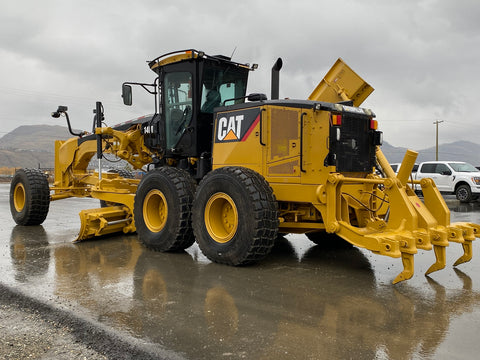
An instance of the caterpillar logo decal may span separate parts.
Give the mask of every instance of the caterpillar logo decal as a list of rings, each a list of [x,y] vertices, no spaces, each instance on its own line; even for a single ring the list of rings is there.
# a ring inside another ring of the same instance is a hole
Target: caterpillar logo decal
[[[234,111],[226,113],[219,113],[216,115],[215,130],[215,143],[224,142],[228,142],[245,141],[253,130],[260,120],[260,113],[261,111],[258,107],[253,109],[246,109],[239,111]]]

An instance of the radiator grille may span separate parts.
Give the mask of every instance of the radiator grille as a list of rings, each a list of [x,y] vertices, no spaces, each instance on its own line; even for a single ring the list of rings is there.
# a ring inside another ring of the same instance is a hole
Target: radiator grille
[[[342,119],[342,125],[338,127],[333,125],[330,130],[330,158],[334,159],[334,164],[338,172],[371,172],[375,164],[375,147],[373,144],[373,131],[369,129],[370,119],[363,117],[350,114],[343,114]],[[337,139],[337,128],[340,132],[340,139]]]

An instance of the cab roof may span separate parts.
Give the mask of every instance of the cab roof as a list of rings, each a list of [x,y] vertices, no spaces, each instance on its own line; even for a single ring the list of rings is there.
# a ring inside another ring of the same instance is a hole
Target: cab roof
[[[160,68],[166,65],[176,63],[187,60],[196,59],[200,58],[203,59],[209,59],[239,67],[250,69],[250,64],[244,64],[231,61],[231,58],[223,55],[208,55],[204,52],[193,49],[188,49],[186,50],[180,50],[164,54],[148,62],[148,64],[151,70],[157,73],[159,73]]]

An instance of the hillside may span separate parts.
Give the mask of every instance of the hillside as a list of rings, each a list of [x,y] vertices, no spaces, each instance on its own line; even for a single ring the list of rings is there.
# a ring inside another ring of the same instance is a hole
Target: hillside
[[[32,167],[53,168],[54,164],[54,140],[64,140],[73,136],[69,133],[67,127],[43,125],[32,125],[30,126],[21,126],[0,138],[0,167],[13,167],[17,168],[22,167]]]
[[[73,137],[69,133],[67,127],[43,125],[34,125],[30,126],[21,126],[0,138],[0,167],[18,168],[21,167],[33,167],[52,168],[54,165],[54,141],[59,139],[63,140]],[[464,141],[459,141],[447,144],[441,144],[439,147],[439,160],[456,160],[469,162],[475,166],[480,166],[480,144]],[[381,149],[391,163],[401,162],[407,149],[400,147],[395,147],[385,142]],[[424,149],[412,149],[420,152],[416,162],[435,160],[435,147]]]
[[[54,156],[53,152],[45,152],[30,150],[8,150],[0,149],[0,167],[15,168],[54,168]]]
[[[60,126],[38,125],[32,125],[30,126],[21,126],[8,133],[1,138],[0,139],[0,149],[31,150],[36,150],[50,152],[54,152],[54,140],[64,140],[73,136],[68,131],[67,127]]]

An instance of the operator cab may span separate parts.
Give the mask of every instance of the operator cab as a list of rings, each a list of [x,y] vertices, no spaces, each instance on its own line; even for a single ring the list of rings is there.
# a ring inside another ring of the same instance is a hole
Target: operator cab
[[[159,102],[156,108],[156,113],[151,120],[143,125],[146,146],[162,155],[163,162],[169,158],[186,162],[190,158],[198,159],[207,157],[209,162],[212,145],[213,109],[220,106],[244,103],[249,71],[253,69],[247,65],[233,62],[227,57],[219,55],[215,56],[210,56],[195,50],[187,50],[165,54],[149,62],[149,66],[158,76],[155,84],[147,86],[155,86],[155,92],[149,91],[158,95]],[[123,90],[124,101],[127,105],[131,104],[131,90],[128,84],[143,85],[136,83],[125,83]]]

